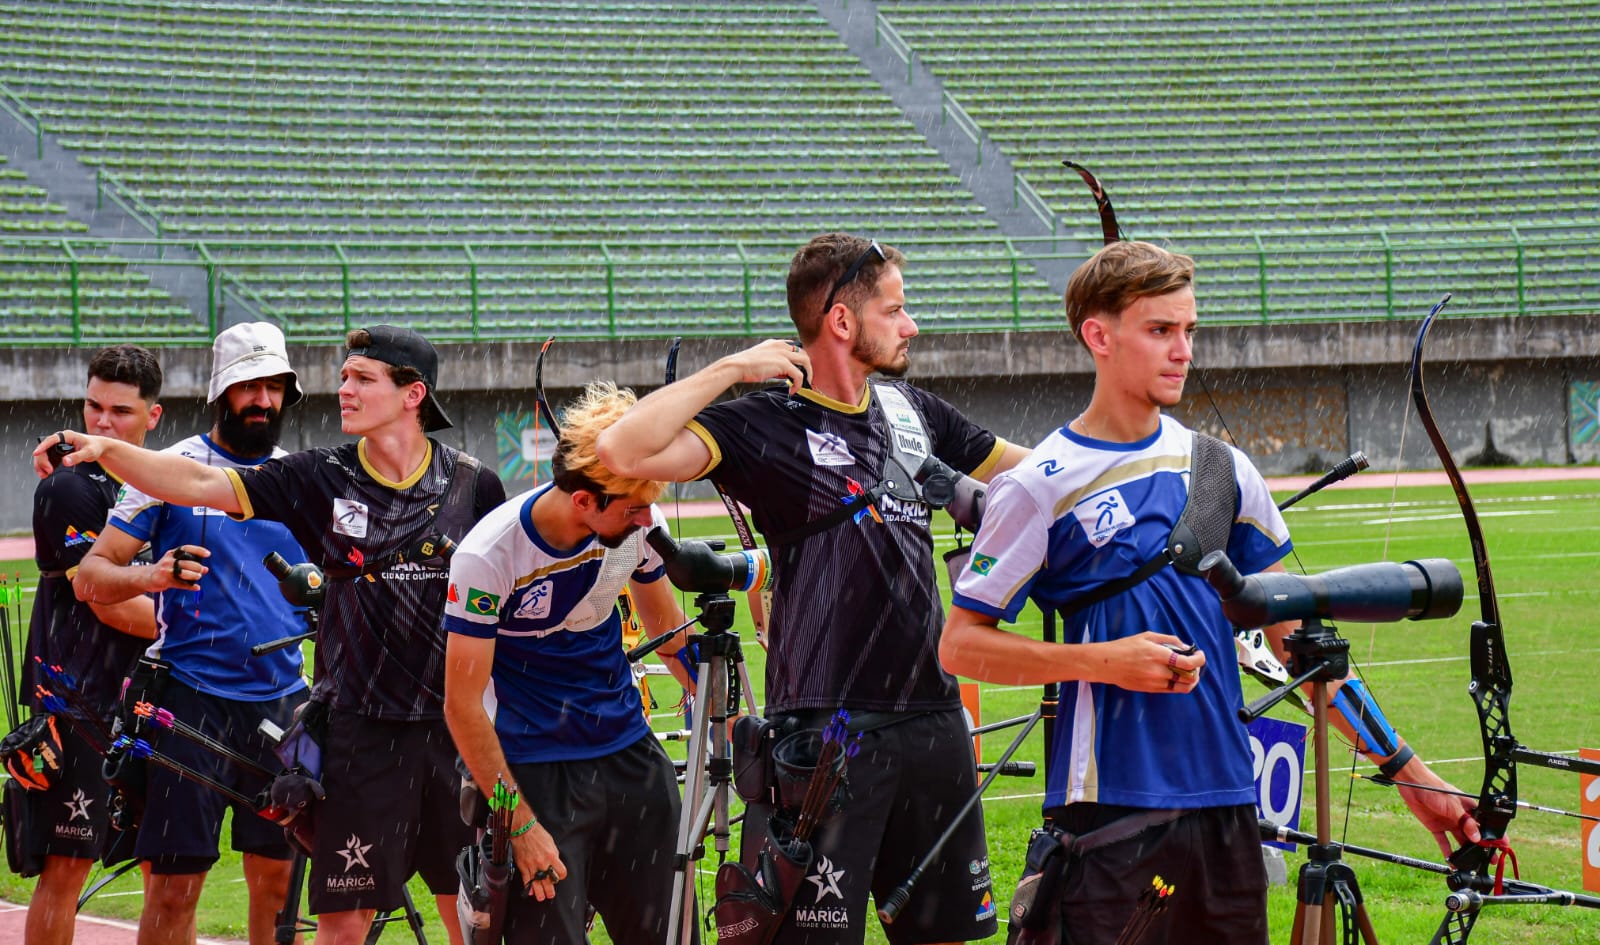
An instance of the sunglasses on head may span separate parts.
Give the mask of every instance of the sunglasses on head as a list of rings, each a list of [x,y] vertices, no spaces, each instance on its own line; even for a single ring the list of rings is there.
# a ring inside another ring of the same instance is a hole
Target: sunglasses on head
[[[872,240],[866,249],[844,272],[833,284],[824,304],[823,311],[825,313],[831,310],[839,290],[853,281],[874,254],[879,260],[887,262],[887,258],[877,240]]]

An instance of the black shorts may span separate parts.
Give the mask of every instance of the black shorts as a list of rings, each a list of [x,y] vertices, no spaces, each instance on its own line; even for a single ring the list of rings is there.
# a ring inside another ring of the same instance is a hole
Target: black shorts
[[[681,802],[672,763],[653,735],[647,735],[631,745],[608,756],[590,760],[512,765],[516,780],[533,812],[554,840],[568,876],[556,886],[556,897],[543,902],[515,892],[508,906],[504,934],[507,945],[584,945],[586,903],[594,905],[612,942],[622,945],[653,945],[667,940],[673,878],[672,863]]]
[[[219,857],[219,843],[225,811],[232,809],[231,849],[279,860],[291,860],[293,853],[280,826],[257,815],[255,806],[241,804],[153,762],[148,765],[147,794],[134,854],[151,862],[152,873],[185,875],[208,871]],[[162,705],[178,720],[274,772],[282,768],[268,741],[256,730],[264,718],[285,729],[291,724],[295,708],[308,697],[303,689],[279,699],[259,702],[231,700],[202,693],[174,678],[167,681],[162,693]],[[261,793],[270,780],[172,731],[162,732],[155,750],[251,799]]]
[[[1156,875],[1177,888],[1163,911],[1146,931],[1144,941],[1228,942],[1232,945],[1265,945],[1267,941],[1267,881],[1261,848],[1257,813],[1253,805],[1193,810],[1171,822],[1151,827],[1128,839],[1094,850],[1072,861],[1063,877],[1059,901],[1063,945],[1112,945],[1127,924],[1141,896]],[[1052,813],[1063,829],[1082,834],[1131,809],[1078,803]]]
[[[27,836],[23,838],[23,851],[31,857],[60,856],[91,860],[99,858],[110,838],[109,815],[111,791],[101,775],[103,759],[66,719],[57,718],[57,728],[62,744],[62,768],[46,791],[22,791],[17,801],[28,806]]]
[[[404,886],[413,873],[420,873],[433,895],[455,894],[459,886],[454,861],[460,849],[473,841],[474,830],[461,819],[459,796],[460,777],[455,768],[456,750],[443,720],[405,721],[377,720],[335,710],[330,712],[327,742],[324,747],[322,784],[328,797],[319,803],[308,891],[309,911],[318,914],[363,909],[389,911],[402,907]]]
[[[842,809],[813,836],[814,862],[774,940],[781,945],[859,944],[865,937],[868,894],[881,903],[904,882],[949,824],[954,814],[976,794],[977,780],[971,737],[961,710],[908,714],[907,719],[865,732],[860,753],[847,764],[848,798]],[[978,940],[996,934],[996,900],[992,889],[981,805],[975,805],[933,863],[925,870],[895,922],[883,928],[891,945]],[[759,836],[747,827],[745,838]]]

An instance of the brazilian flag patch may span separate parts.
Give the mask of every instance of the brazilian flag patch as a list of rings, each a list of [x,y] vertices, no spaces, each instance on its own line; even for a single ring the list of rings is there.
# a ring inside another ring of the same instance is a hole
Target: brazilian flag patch
[[[465,603],[465,609],[468,614],[487,616],[497,616],[500,606],[500,596],[474,588],[469,588]]]
[[[997,559],[990,556],[979,554],[974,554],[970,564],[970,570],[980,575],[987,575],[997,563]]]

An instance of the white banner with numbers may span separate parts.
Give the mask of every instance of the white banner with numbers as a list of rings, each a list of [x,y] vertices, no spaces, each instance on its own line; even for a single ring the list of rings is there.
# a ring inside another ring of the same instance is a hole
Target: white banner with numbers
[[[1299,826],[1306,752],[1306,726],[1269,718],[1259,718],[1247,727],[1249,735],[1257,793],[1258,815],[1263,819],[1298,830]],[[1273,841],[1266,844],[1291,851],[1295,845]]]

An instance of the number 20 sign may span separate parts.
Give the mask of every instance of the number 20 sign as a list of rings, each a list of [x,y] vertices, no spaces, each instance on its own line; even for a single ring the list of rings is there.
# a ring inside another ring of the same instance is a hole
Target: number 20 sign
[[[1247,727],[1249,737],[1257,795],[1258,816],[1276,824],[1299,829],[1306,747],[1305,743],[1307,730],[1305,726],[1269,718],[1258,718]],[[1292,850],[1294,845],[1273,841],[1269,845]]]

